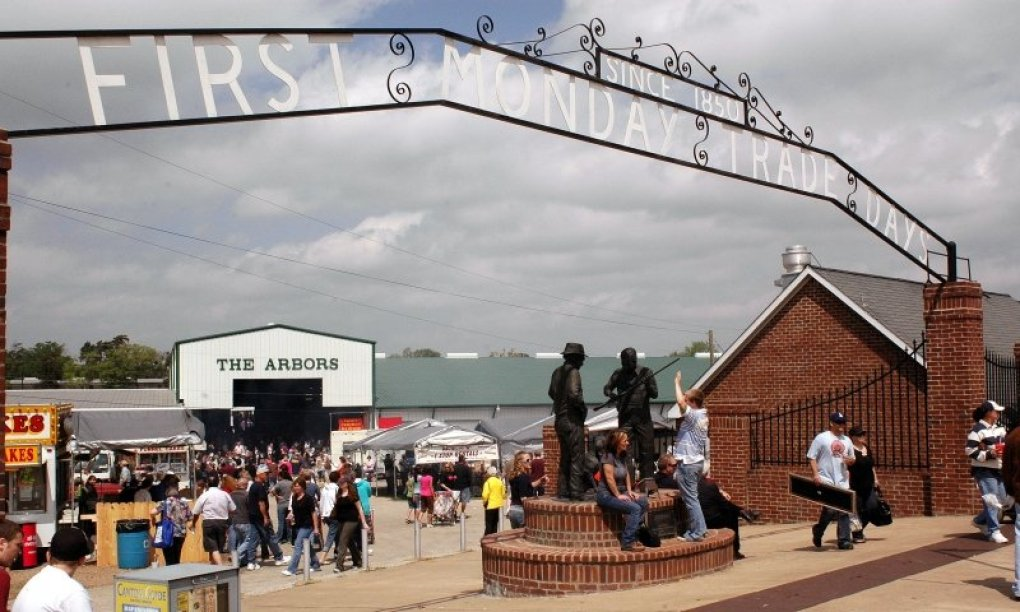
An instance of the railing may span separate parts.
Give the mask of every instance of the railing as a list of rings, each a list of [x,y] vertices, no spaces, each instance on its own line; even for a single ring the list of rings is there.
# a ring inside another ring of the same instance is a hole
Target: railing
[[[928,436],[927,376],[925,368],[916,362],[915,357],[925,346],[919,343],[894,366],[875,370],[872,375],[855,381],[840,389],[782,406],[776,412],[752,416],[750,421],[751,467],[766,465],[805,465],[807,451],[814,437],[827,428],[829,415],[837,411],[845,413],[849,426],[857,425],[869,432],[869,444],[875,455],[876,466],[886,468],[929,468]]]
[[[1018,385],[1017,364],[1014,356],[1003,356],[987,350],[985,354],[986,372],[986,397],[1007,407],[999,420],[1008,431],[1020,423],[1020,408],[1018,408]]]

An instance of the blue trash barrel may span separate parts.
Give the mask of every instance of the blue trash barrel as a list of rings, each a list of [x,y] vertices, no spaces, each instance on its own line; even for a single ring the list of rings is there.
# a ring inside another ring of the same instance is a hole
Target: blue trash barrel
[[[121,569],[138,569],[148,567],[150,562],[150,548],[149,521],[142,519],[123,519],[116,522],[118,566]]]

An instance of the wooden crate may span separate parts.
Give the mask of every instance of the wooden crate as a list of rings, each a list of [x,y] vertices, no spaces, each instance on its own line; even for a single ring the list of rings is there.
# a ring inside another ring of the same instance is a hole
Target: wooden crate
[[[116,525],[118,520],[133,519],[141,519],[150,520],[150,540],[156,529],[151,524],[151,511],[155,506],[152,502],[107,503],[98,503],[96,511],[97,526],[96,545],[97,567],[118,567]],[[194,534],[188,532],[181,554],[181,563],[200,563],[208,561],[208,554],[202,549],[201,534],[202,521],[200,517]],[[158,561],[160,565],[165,565],[162,550],[153,548],[152,560]]]

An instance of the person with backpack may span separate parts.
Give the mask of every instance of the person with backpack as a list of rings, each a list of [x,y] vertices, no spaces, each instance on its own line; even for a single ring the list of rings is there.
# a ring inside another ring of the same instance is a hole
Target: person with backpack
[[[154,524],[158,525],[164,515],[172,521],[173,542],[169,547],[163,548],[164,559],[167,566],[180,564],[181,551],[189,529],[189,523],[193,516],[191,508],[186,501],[182,499],[176,486],[170,486],[166,491],[166,498],[160,502],[149,512]]]

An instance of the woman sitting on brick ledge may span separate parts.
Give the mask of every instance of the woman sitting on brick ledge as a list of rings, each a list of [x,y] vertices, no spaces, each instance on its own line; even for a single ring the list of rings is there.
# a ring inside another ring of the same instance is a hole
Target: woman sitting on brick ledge
[[[638,529],[648,510],[648,499],[633,491],[630,474],[626,468],[626,456],[630,443],[628,435],[624,430],[617,430],[611,433],[606,444],[606,451],[600,459],[600,470],[597,476],[596,503],[603,508],[625,514],[626,521],[622,534],[622,550],[638,552],[644,550],[644,546],[636,541]],[[621,493],[621,484],[625,485],[625,489]]]

